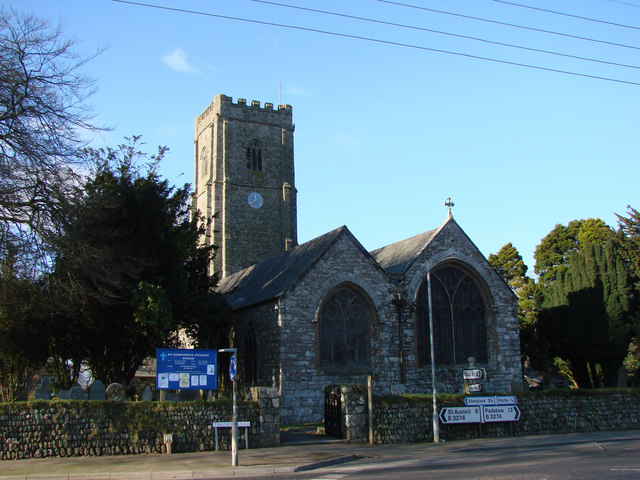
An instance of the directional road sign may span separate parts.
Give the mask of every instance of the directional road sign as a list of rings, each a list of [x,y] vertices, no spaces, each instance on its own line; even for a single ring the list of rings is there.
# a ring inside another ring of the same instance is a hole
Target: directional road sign
[[[472,406],[470,407],[445,407],[441,409],[439,414],[440,420],[443,424],[468,423],[477,423],[481,422],[481,408],[477,406]]]
[[[499,405],[517,405],[518,401],[517,397],[514,395],[506,395],[502,396],[496,396],[496,404]]]
[[[464,380],[482,380],[484,377],[484,373],[483,369],[464,369],[463,372],[463,376]]]
[[[465,397],[464,402],[466,406],[473,406],[492,405],[496,404],[495,400],[495,396],[478,396],[476,397]]]
[[[520,411],[518,407],[514,405],[498,405],[494,406],[482,406],[483,414],[483,423],[516,421],[520,420]]]

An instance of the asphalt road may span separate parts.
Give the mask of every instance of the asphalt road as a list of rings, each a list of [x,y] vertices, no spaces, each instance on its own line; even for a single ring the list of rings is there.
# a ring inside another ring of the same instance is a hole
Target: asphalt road
[[[640,439],[609,442],[594,442],[578,444],[487,449],[476,450],[463,448],[444,452],[440,455],[416,456],[412,458],[384,459],[367,458],[339,466],[328,467],[308,472],[290,473],[276,477],[300,480],[339,480],[378,479],[382,480],[407,479],[451,480],[455,479],[476,480],[541,480],[596,479],[600,480],[621,479],[640,479]],[[252,478],[277,478],[274,476],[251,477]]]

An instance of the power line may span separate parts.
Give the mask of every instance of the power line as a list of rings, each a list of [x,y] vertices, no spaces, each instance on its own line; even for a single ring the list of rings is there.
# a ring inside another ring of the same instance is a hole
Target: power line
[[[502,42],[494,41],[478,37],[459,34],[415,26],[352,15],[336,12],[322,10],[281,3],[267,0],[249,0],[254,2],[288,8],[316,13],[358,20],[373,23],[386,25],[403,28],[444,35],[473,40],[490,44],[502,46],[563,57],[627,68],[640,69],[640,66],[624,64],[586,57],[579,56],[518,45]]]
[[[540,8],[508,1],[504,0],[493,0],[494,2],[506,4],[523,8],[545,12],[579,19],[589,21],[605,24],[626,28],[640,30],[640,27],[623,24],[585,17],[577,15],[561,12]]]
[[[628,2],[621,1],[615,0],[608,0],[609,2],[621,4],[635,7],[640,8],[640,5]]]
[[[531,27],[503,22],[495,20],[461,14],[433,9],[416,5],[408,4],[390,0],[374,0],[379,2],[410,8],[459,17],[506,26],[544,33],[582,40],[599,43],[631,49],[640,50],[640,47],[612,42],[586,37],[578,36],[565,33]]]
[[[312,28],[244,18],[191,10],[177,8],[139,2],[128,0],[110,0],[114,2],[150,8],[212,17],[243,22],[311,32],[345,38],[357,39],[376,43],[441,53],[497,63],[534,69],[569,75],[613,82],[637,86],[640,86],[640,83],[618,79],[556,69],[534,65],[503,60],[469,54],[438,49],[411,44],[356,35],[329,31]]]

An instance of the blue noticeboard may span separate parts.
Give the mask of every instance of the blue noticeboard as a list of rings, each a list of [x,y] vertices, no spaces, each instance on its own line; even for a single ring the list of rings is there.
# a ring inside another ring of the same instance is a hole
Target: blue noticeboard
[[[217,390],[217,351],[202,349],[167,349],[157,348],[156,353],[156,389],[185,390]]]

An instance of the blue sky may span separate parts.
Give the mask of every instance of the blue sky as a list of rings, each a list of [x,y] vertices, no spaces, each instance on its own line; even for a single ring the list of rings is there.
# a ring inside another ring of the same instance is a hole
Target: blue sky
[[[446,218],[445,198],[452,197],[454,218],[486,256],[512,241],[533,273],[535,247],[556,224],[594,216],[617,228],[615,213],[625,214],[627,204],[640,210],[640,84],[640,72],[640,0],[515,0],[512,4],[493,0],[403,0],[393,3],[370,0],[280,0],[286,4],[416,27],[408,28],[245,0],[140,0],[144,3],[210,14],[203,15],[101,0],[10,0],[1,4],[62,22],[67,35],[76,37],[79,52],[90,53],[103,46],[107,49],[87,66],[87,73],[97,80],[98,91],[91,99],[98,123],[114,128],[93,142],[94,147],[121,144],[125,136],[142,135],[152,152],[158,144],[171,148],[161,172],[174,184],[193,183],[193,120],[220,92],[234,98],[292,104],[295,124],[296,185],[298,190],[298,238],[301,243],[346,224],[368,251],[439,226]],[[596,60],[589,61],[422,30],[432,30]],[[229,19],[221,15],[342,34],[337,35]],[[513,3],[634,27],[630,28],[530,9]],[[513,63],[578,73],[584,76],[513,65]],[[347,38],[344,34],[384,41]]]

